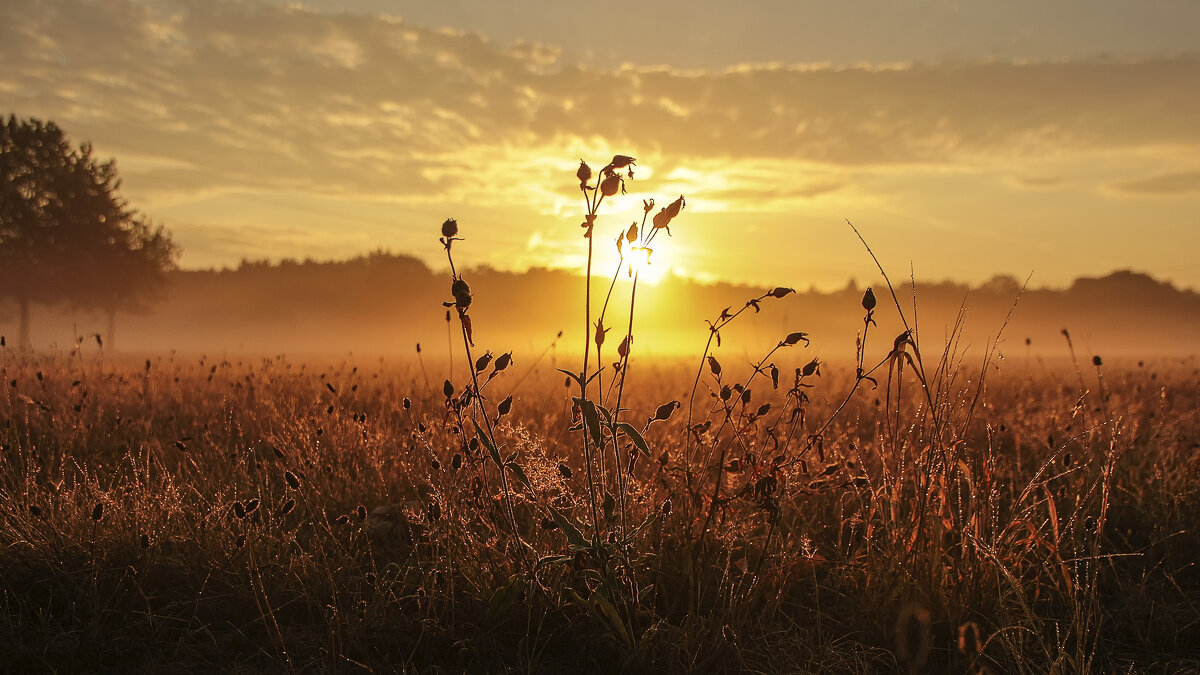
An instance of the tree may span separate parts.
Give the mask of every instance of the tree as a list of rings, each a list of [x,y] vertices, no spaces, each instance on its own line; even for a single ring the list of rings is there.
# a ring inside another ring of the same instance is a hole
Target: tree
[[[132,208],[117,194],[120,186],[115,161],[97,162],[88,143],[74,147],[56,124],[35,119],[19,120],[13,114],[0,127],[0,296],[7,296],[17,303],[19,314],[19,347],[28,349],[31,304],[66,303],[100,309],[108,313],[110,346],[117,310],[137,308],[162,288],[166,273],[174,268],[178,250],[167,231],[154,225]]]

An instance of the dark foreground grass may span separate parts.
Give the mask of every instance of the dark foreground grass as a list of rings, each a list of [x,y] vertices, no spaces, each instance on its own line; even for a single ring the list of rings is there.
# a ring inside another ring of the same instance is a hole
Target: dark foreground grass
[[[671,400],[687,401],[694,373],[646,367],[641,386],[629,385],[623,405],[649,452],[622,436],[619,462],[597,455],[589,485],[576,431],[562,376],[548,368],[511,390],[518,377],[499,376],[480,388],[492,405],[515,393],[508,415],[493,415],[496,450],[510,480],[506,498],[487,434],[478,432],[461,392],[428,387],[419,371],[265,360],[238,363],[161,359],[136,368],[107,365],[95,358],[16,358],[9,354],[0,406],[0,667],[15,672],[458,672],[462,671],[605,672],[890,672],[907,669],[935,672],[1174,672],[1200,667],[1200,582],[1196,514],[1200,512],[1200,388],[1193,363],[995,370],[981,388],[978,369],[949,369],[936,395],[926,399],[914,382],[858,386],[839,415],[831,416],[855,384],[854,366],[822,365],[817,389],[795,388],[790,366],[778,390],[760,374],[745,405],[735,387],[723,402],[723,387],[755,376],[726,365],[719,383],[706,364],[691,430]]]

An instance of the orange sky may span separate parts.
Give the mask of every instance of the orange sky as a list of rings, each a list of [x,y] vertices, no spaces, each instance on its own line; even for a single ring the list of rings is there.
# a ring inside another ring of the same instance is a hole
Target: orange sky
[[[581,202],[573,175],[581,157],[599,168],[616,152],[639,158],[629,194],[604,208],[597,231],[611,239],[640,212],[642,198],[687,196],[687,209],[656,247],[656,265],[690,276],[796,286],[841,287],[849,277],[873,278],[874,269],[844,220],[857,224],[895,276],[907,276],[910,262],[919,278],[980,282],[996,274],[1033,275],[1033,285],[1062,286],[1073,278],[1127,267],[1200,288],[1200,79],[1200,5],[1190,2],[973,3],[944,1],[836,3],[760,2],[734,14],[726,2],[656,3],[651,11],[621,4],[582,18],[558,3],[535,1],[502,12],[483,2],[231,3],[193,0],[17,2],[0,5],[0,112],[57,120],[76,141],[91,139],[102,157],[116,157],[131,204],[173,230],[188,267],[235,264],[243,257],[345,257],[378,248],[413,253],[439,266],[438,225],[447,215],[459,218],[470,243],[463,262],[509,268],[576,265],[582,258]]]

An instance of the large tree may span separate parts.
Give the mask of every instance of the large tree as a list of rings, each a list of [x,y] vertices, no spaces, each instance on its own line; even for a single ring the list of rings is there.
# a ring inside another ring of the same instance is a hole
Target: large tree
[[[29,348],[30,307],[34,303],[66,303],[98,309],[108,313],[110,345],[117,310],[138,307],[161,288],[167,272],[174,267],[178,250],[163,227],[153,225],[120,197],[116,161],[98,162],[89,143],[74,147],[56,124],[35,119],[19,120],[13,114],[0,127],[0,294],[14,300],[19,310],[19,346]]]

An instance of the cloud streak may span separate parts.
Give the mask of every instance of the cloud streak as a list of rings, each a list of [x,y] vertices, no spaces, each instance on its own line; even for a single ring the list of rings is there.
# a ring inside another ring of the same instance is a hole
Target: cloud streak
[[[56,120],[76,139],[94,139],[103,153],[118,156],[128,185],[146,205],[212,202],[214,195],[254,192],[278,199],[300,192],[353,202],[410,206],[414,217],[454,204],[503,205],[549,214],[571,209],[578,197],[556,171],[570,171],[577,156],[619,151],[654,157],[654,172],[637,190],[674,192],[697,187],[696,204],[744,211],[792,209],[838,195],[852,196],[890,172],[970,170],[1098,154],[1157,152],[1178,166],[1158,177],[1108,182],[1124,193],[1159,197],[1194,192],[1197,174],[1186,158],[1200,156],[1200,60],[915,64],[886,67],[743,66],[719,71],[688,71],[627,65],[607,70],[563,62],[555,46],[498,44],[476,34],[430,29],[393,17],[320,12],[304,8],[197,0],[49,0],[4,3],[0,10],[0,110]],[[1065,178],[997,179],[1007,189],[1052,188]],[[514,246],[524,246],[534,225],[513,233]]]

